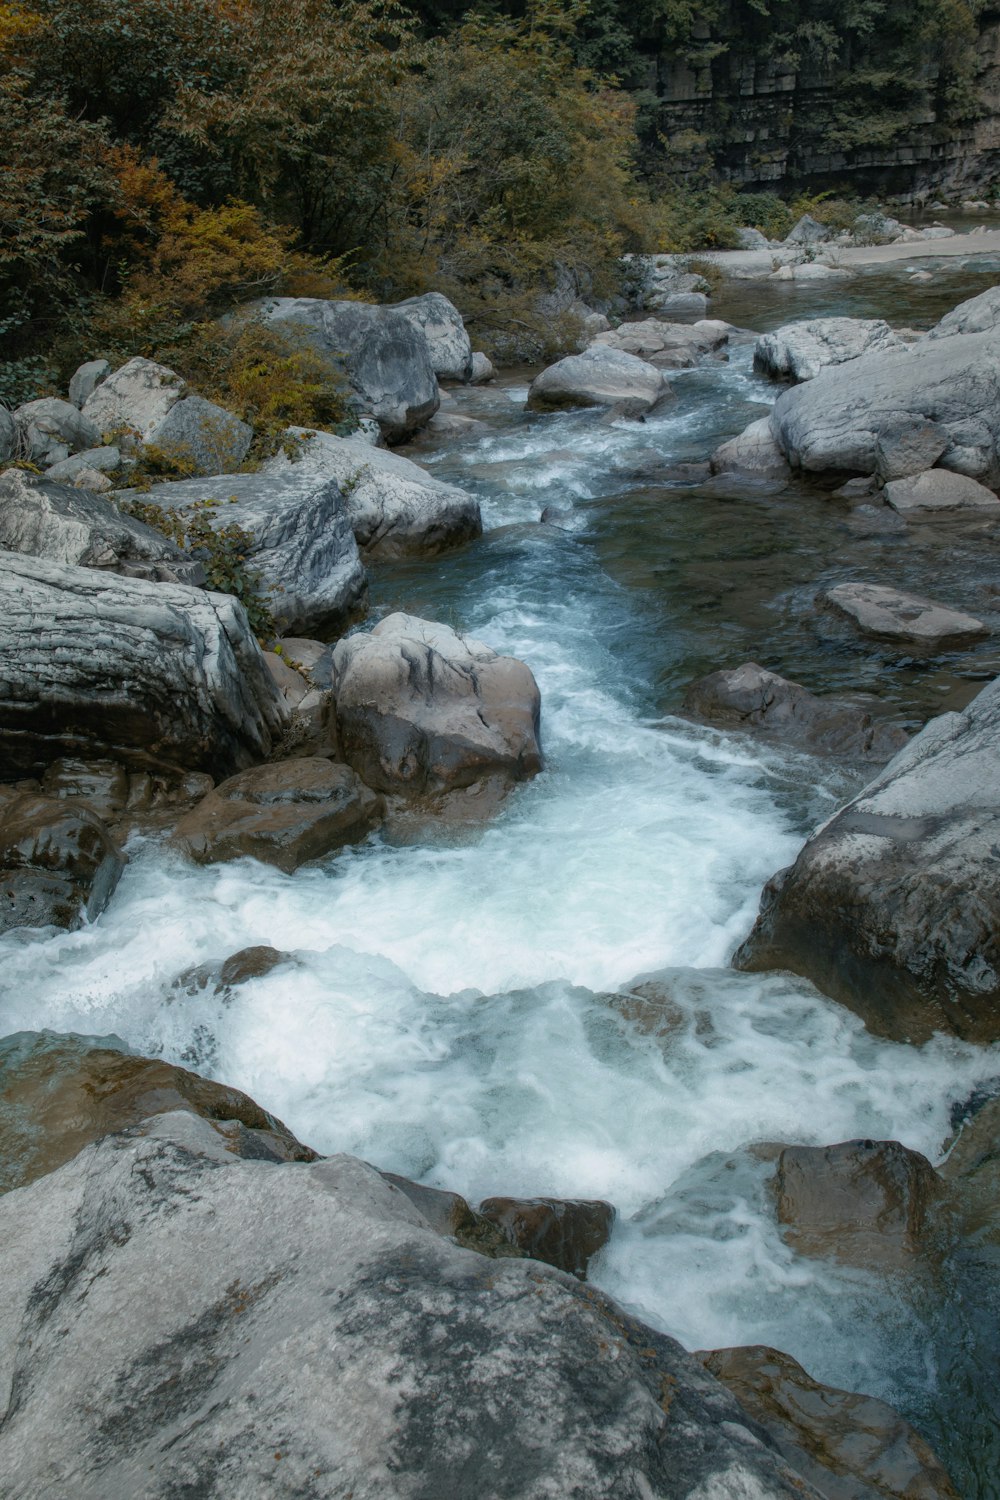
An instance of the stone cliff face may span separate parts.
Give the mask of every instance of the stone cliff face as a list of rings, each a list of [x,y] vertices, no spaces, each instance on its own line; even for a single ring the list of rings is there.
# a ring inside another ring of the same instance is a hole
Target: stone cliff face
[[[749,35],[745,18],[732,0],[719,20],[699,27],[685,55],[665,48],[652,63],[648,83],[659,99],[657,126],[682,177],[708,165],[732,183],[751,188],[834,189],[849,184],[856,193],[892,194],[917,201],[930,195],[981,192],[1000,177],[1000,6],[987,7],[978,19],[978,36],[966,61],[964,102],[957,101],[956,79],[928,46],[911,76],[902,78],[896,95],[882,77],[878,102],[867,92],[875,70],[892,71],[896,58],[871,46],[866,54],[843,46],[836,60],[820,65],[776,44],[775,38]]]

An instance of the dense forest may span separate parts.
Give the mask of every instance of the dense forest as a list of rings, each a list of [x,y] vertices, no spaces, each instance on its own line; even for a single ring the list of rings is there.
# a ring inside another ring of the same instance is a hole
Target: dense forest
[[[86,0],[0,3],[0,87],[5,128],[0,167],[0,401],[15,402],[44,389],[84,354],[175,353],[178,345],[230,404],[282,403],[280,390],[249,390],[261,351],[218,332],[217,314],[268,292],[394,298],[437,287],[455,299],[486,349],[514,326],[530,330],[539,291],[560,278],[597,295],[610,289],[622,252],[724,244],[740,221],[778,230],[791,214],[772,193],[745,194],[719,183],[728,106],[723,96],[710,107],[708,131],[693,144],[665,131],[659,75],[667,64],[703,80],[735,58],[787,70],[810,68],[839,80],[823,127],[833,146],[892,138],[930,88],[939,120],[973,118],[978,0],[663,0],[557,0],[482,9],[436,0],[405,9],[377,0]]]

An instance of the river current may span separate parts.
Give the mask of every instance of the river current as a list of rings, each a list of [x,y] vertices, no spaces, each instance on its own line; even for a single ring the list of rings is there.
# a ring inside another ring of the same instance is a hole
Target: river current
[[[934,1442],[969,1500],[1000,1496],[995,1401],[996,1320],[908,1277],[886,1278],[793,1254],[774,1224],[765,1163],[744,1148],[763,1141],[829,1143],[853,1137],[895,1138],[939,1161],[959,1106],[978,1089],[998,1090],[1000,1052],[940,1038],[919,1049],[881,1041],[799,978],[735,974],[728,959],[753,922],[762,882],[793,858],[809,830],[862,782],[861,774],[677,718],[684,685],[701,673],[753,658],[817,690],[876,691],[906,724],[965,702],[1000,665],[989,648],[920,664],[854,643],[811,608],[818,586],[865,575],[926,592],[1000,624],[996,558],[979,536],[907,537],[875,529],[814,491],[677,474],[765,411],[776,389],[753,375],[748,342],[722,360],[673,377],[679,400],[643,424],[609,421],[596,412],[539,416],[525,413],[526,379],[457,393],[457,409],[487,424],[467,440],[414,455],[481,497],[487,533],[480,543],[441,559],[374,570],[374,611],[400,608],[446,622],[530,663],[542,689],[545,773],[515,792],[491,826],[406,844],[370,843],[290,877],[249,861],[200,870],[139,839],[111,908],[88,929],[55,937],[21,933],[0,942],[0,1031],[49,1029],[120,1037],[136,1052],[168,1057],[244,1089],[321,1152],[352,1151],[383,1167],[478,1199],[496,1193],[608,1198],[619,1212],[611,1244],[592,1265],[591,1280],[692,1349],[765,1342],[791,1353],[819,1380],[887,1398]],[[818,312],[866,313],[924,325],[996,276],[951,266],[917,289],[903,269],[821,287],[745,287],[714,304],[713,314],[759,329]],[[222,997],[172,983],[184,969],[265,942],[299,959]],[[621,989],[655,972],[671,1021],[620,999]]]

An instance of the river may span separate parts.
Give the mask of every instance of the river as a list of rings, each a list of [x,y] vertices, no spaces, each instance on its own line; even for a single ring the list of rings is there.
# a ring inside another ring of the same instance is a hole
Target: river
[[[861,782],[859,772],[690,724],[676,716],[685,684],[702,673],[753,658],[817,690],[876,690],[898,721],[912,725],[967,700],[1000,666],[990,646],[920,664],[854,641],[811,607],[819,586],[863,576],[917,589],[1000,624],[996,558],[977,535],[907,536],[876,529],[815,490],[677,475],[763,412],[776,390],[751,372],[751,344],[673,379],[679,400],[642,424],[608,421],[597,413],[527,415],[527,376],[457,393],[455,409],[485,421],[487,432],[419,455],[437,474],[476,491],[488,530],[481,542],[442,559],[375,569],[373,604],[441,619],[529,662],[542,688],[545,773],[513,795],[491,827],[393,845],[378,840],[290,877],[251,862],[199,869],[139,840],[111,908],[89,929],[53,937],[21,932],[0,942],[3,1032],[42,1028],[121,1037],[133,1050],[178,1061],[244,1089],[318,1150],[354,1152],[383,1167],[478,1198],[498,1192],[608,1198],[619,1211],[612,1242],[592,1266],[592,1280],[690,1348],[766,1342],[793,1354],[818,1380],[883,1396],[919,1425],[971,1500],[1000,1497],[995,1401],[996,1315],[911,1277],[888,1278],[794,1255],[775,1226],[763,1162],[744,1148],[756,1142],[892,1137],[939,1160],[956,1108],[979,1087],[997,1091],[1000,1053],[940,1038],[918,1050],[871,1037],[857,1019],[796,978],[734,974],[727,959],[752,924],[763,880],[792,859],[808,830]],[[876,314],[922,326],[996,277],[973,263],[915,285],[903,267],[813,286],[744,284],[716,297],[712,313],[759,330],[820,311]],[[188,967],[264,942],[299,959],[222,997],[173,981]],[[664,1019],[615,997],[638,976],[657,973]],[[558,525],[539,524],[545,506],[559,509]]]

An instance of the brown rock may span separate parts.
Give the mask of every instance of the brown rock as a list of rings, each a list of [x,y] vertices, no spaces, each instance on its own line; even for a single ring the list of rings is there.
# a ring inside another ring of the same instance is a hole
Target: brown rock
[[[585,1280],[588,1262],[609,1240],[615,1217],[615,1209],[603,1200],[564,1200],[552,1198],[520,1199],[494,1196],[479,1204],[479,1214],[498,1227],[510,1242],[532,1258],[545,1262]]]
[[[493,1222],[472,1208],[458,1193],[426,1187],[393,1173],[382,1172],[384,1179],[403,1193],[424,1217],[434,1231],[466,1248],[493,1258],[516,1258],[524,1255]]]
[[[384,815],[383,799],[366,787],[349,767],[318,757],[309,757],[250,769],[220,784],[177,824],[172,840],[196,861],[204,863],[250,856],[290,873],[304,863],[318,859],[345,845],[363,839]]]
[[[233,989],[253,979],[263,977],[280,966],[297,962],[293,955],[276,949],[268,945],[258,945],[240,950],[223,960],[202,964],[184,971],[173,982],[172,988],[193,995],[212,987],[212,994],[225,1002],[231,1001]]]
[[[71,929],[93,920],[105,909],[127,861],[100,818],[88,807],[30,793],[5,799],[0,806],[0,933],[14,928],[53,925]]]
[[[124,809],[129,799],[129,780],[127,772],[117,761],[103,759],[89,760],[67,757],[53,762],[42,777],[41,786],[45,796],[84,801],[101,817],[110,818]]]

